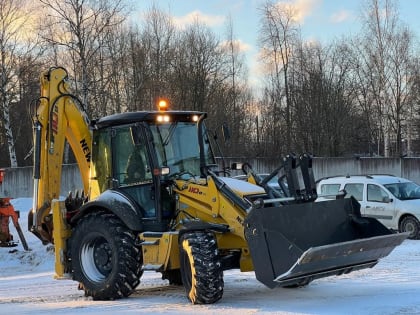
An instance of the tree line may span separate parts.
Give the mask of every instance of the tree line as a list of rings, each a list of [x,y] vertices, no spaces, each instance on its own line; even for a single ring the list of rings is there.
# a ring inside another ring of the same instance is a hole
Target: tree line
[[[131,12],[125,0],[1,0],[0,8],[0,165],[13,167],[32,165],[32,116],[37,105],[40,73],[52,66],[61,66],[69,70],[72,89],[83,103],[89,117],[93,119],[119,112],[155,109],[156,101],[162,97],[169,99],[173,109],[197,110],[208,112],[208,127],[213,136],[222,137],[222,126],[229,126],[230,139],[220,142],[225,156],[281,156],[289,152],[310,152],[316,156],[348,156],[354,154],[368,156],[411,156],[420,154],[419,124],[420,104],[420,69],[419,46],[415,33],[399,18],[397,0],[365,0],[360,15],[361,31],[356,35],[333,40],[327,44],[304,41],[293,6],[267,0],[254,12],[260,19],[259,36],[260,66],[264,74],[258,88],[251,85],[244,52],[240,50],[232,19],[227,16],[224,36],[219,36],[198,19],[185,28],[178,27],[169,13],[153,4],[139,20],[134,22],[128,18]]]

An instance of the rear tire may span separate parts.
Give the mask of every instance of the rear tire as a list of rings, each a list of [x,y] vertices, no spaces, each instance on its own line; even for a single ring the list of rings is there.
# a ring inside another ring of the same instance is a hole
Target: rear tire
[[[420,224],[418,220],[415,217],[411,216],[407,216],[401,221],[400,228],[400,232],[410,232],[409,239],[419,239],[420,235]]]
[[[136,237],[133,232],[126,227],[115,215],[102,212],[95,212],[87,215],[79,221],[73,229],[70,246],[71,257],[73,272],[73,279],[81,284],[78,286],[85,290],[85,296],[92,296],[94,300],[111,300],[129,296],[135,289],[139,283],[139,280],[142,274],[142,261],[141,250],[135,244]]]
[[[223,276],[223,271],[220,257],[218,253],[217,241],[213,233],[204,231],[193,231],[184,233],[180,239],[180,258],[182,281],[188,297],[193,304],[211,304],[216,302],[222,297],[224,285]]]

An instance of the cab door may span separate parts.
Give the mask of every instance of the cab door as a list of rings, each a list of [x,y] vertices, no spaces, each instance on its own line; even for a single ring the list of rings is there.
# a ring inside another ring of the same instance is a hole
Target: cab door
[[[361,210],[363,215],[377,219],[386,226],[390,227],[392,221],[396,214],[395,211],[395,204],[392,198],[389,193],[380,186],[375,184],[367,184],[366,191],[366,201],[362,207],[363,209]]]
[[[139,208],[145,218],[154,218],[157,216],[156,211],[156,196],[153,178],[151,162],[147,150],[146,145],[144,141],[140,141],[132,134],[138,131],[135,127],[131,126],[114,127],[112,134],[113,152],[113,167],[114,173],[113,177],[118,186],[118,189],[134,201]]]

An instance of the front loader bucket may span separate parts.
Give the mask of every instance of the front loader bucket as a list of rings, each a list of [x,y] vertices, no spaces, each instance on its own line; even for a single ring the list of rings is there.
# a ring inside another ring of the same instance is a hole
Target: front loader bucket
[[[333,275],[338,275],[365,268],[373,267],[379,259],[385,257],[408,237],[408,233],[394,234],[378,221],[371,218],[362,218],[360,214],[360,204],[353,198],[347,198],[329,201],[303,203],[277,207],[251,209],[245,221],[245,234],[253,261],[256,277],[261,282],[271,288],[278,286],[295,286],[304,285],[315,279]]]

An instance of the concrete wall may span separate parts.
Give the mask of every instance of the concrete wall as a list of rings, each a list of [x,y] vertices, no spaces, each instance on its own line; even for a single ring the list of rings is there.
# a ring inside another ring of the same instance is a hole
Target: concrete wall
[[[420,184],[420,158],[362,158],[358,159],[350,158],[314,158],[313,165],[315,180],[327,176],[339,175],[376,174],[389,174],[406,178]],[[32,167],[24,167],[20,168],[6,168],[3,182],[0,186],[0,197],[10,197],[14,198],[23,197],[32,197],[33,193],[33,188]],[[66,196],[69,191],[74,191],[82,188],[81,179],[77,164],[63,165],[61,189],[61,196]],[[277,159],[260,158],[256,159],[230,158],[225,158],[226,165],[230,165],[233,162],[242,162],[246,161],[251,164],[255,171],[262,173],[268,173],[280,165],[281,161]],[[231,175],[240,175],[241,171],[236,171]]]
[[[17,168],[6,168],[5,171],[3,182],[0,186],[0,197],[10,197],[14,198],[23,197],[33,197],[33,167],[19,167]],[[69,191],[74,191],[77,189],[82,189],[83,187],[79,170],[76,164],[72,164],[68,165],[63,165],[61,188],[61,196],[66,196]]]
[[[420,184],[420,158],[356,158],[313,158],[313,168],[315,180],[324,177],[338,175],[382,174],[388,174],[406,178]],[[247,160],[252,166],[255,171],[261,173],[269,173],[281,164],[281,159],[256,158]],[[246,161],[239,158],[225,158],[226,165],[229,165],[233,162],[241,162]],[[240,172],[234,172],[234,175],[240,174]]]

